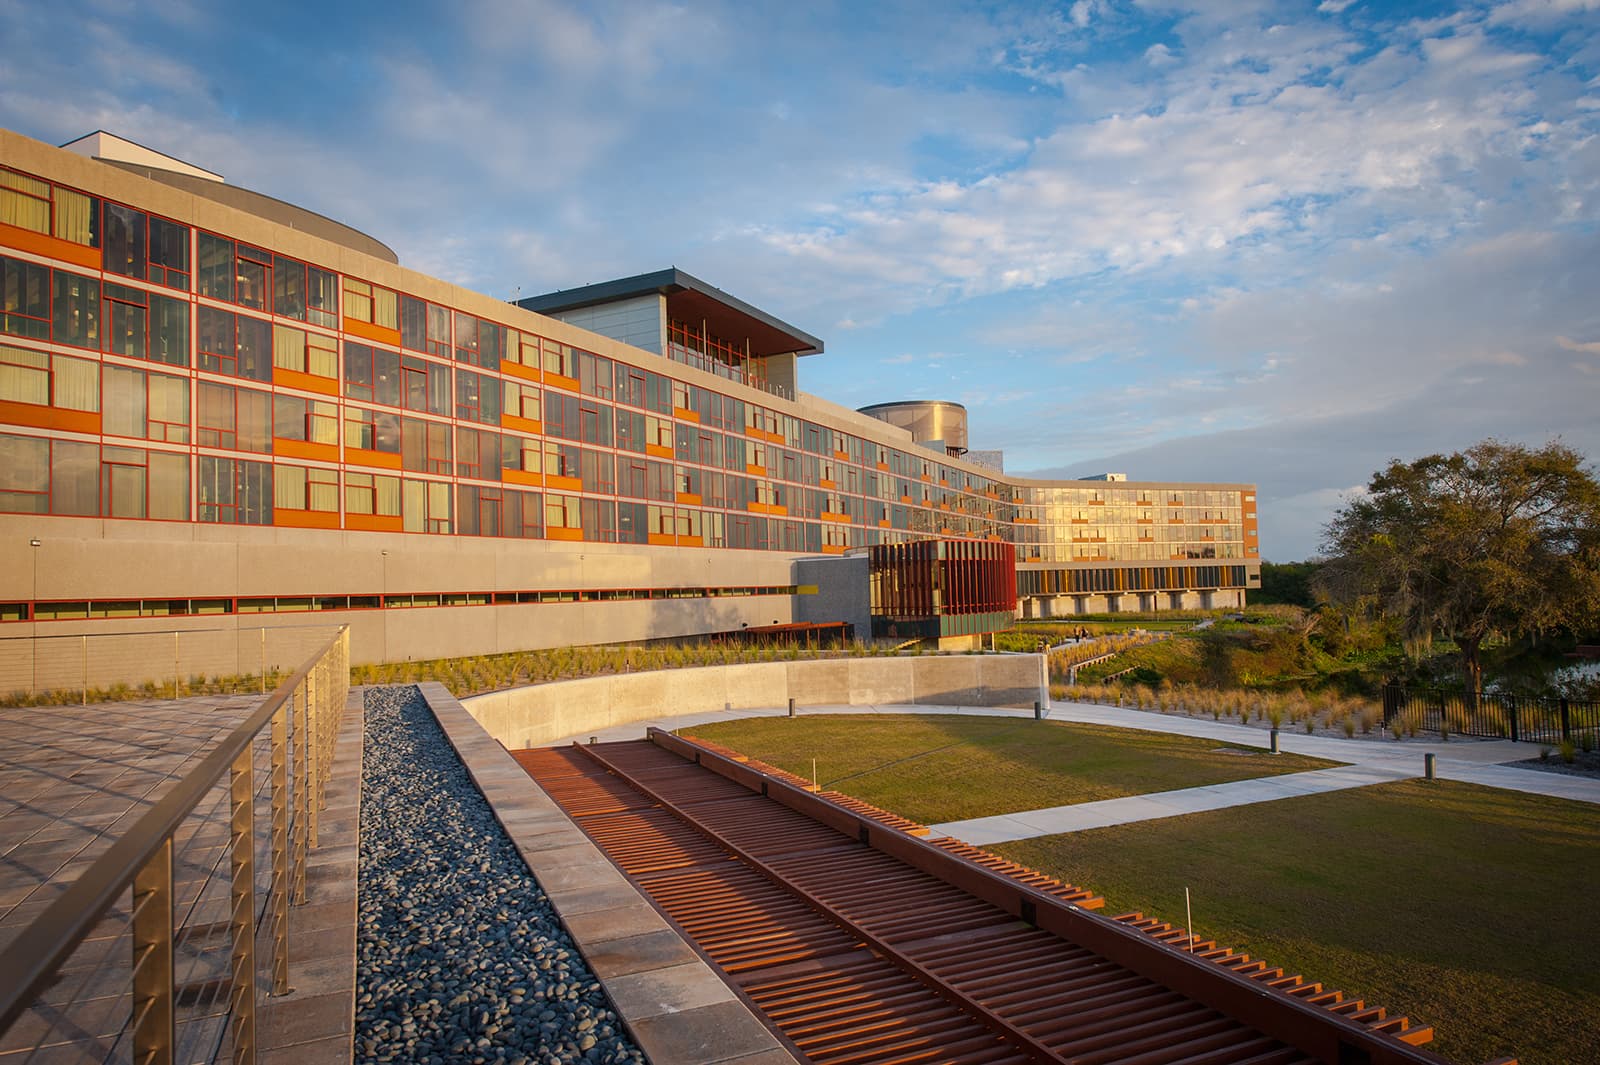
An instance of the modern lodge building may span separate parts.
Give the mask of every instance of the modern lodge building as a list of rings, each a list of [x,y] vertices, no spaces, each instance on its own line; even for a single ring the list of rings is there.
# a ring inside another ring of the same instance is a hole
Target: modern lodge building
[[[1260,577],[1253,485],[1021,480],[966,454],[964,413],[939,420],[938,437],[815,398],[798,389],[800,361],[824,350],[819,340],[676,269],[509,304],[403,268],[385,244],[325,217],[225,183],[218,175],[101,132],[57,148],[0,130],[0,638],[106,631],[349,622],[355,663],[843,622],[885,633],[967,638],[1011,620],[1099,611],[1239,606]]]

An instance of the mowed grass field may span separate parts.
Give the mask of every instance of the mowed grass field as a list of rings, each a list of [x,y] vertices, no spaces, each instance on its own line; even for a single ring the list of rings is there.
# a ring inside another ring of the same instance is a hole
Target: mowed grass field
[[[1600,1061],[1600,923],[1595,912],[1600,883],[1600,810],[1591,805],[1449,782],[1410,781],[995,846],[998,853],[1098,890],[1106,896],[1108,914],[1140,910],[1183,925],[1185,885],[1191,892],[1196,933],[1436,1027],[1433,1049],[1456,1062],[1477,1064],[1515,1053],[1523,1065],[1568,1065]]]
[[[1410,781],[994,846],[992,850],[1105,894],[1108,914],[1137,909],[1183,925],[1184,886],[1191,888],[1197,933],[1436,1028],[1433,1049],[1454,1062],[1476,1065],[1513,1053],[1526,1065],[1600,1064],[1600,807],[1449,782]],[[1255,776],[1270,756],[1216,754],[1209,743],[1114,729],[976,718],[887,717],[763,719],[700,727],[693,731],[807,777],[815,755],[821,781],[834,788],[927,823]],[[1207,766],[1236,774],[1206,778]]]
[[[1131,730],[1013,718],[946,715],[823,715],[751,719],[698,726],[685,732],[710,739],[809,779],[815,758],[818,783],[919,821],[933,823],[1177,789],[1326,767],[1337,763],[1286,754],[1274,756],[1259,749],[1227,746],[1212,741]]]

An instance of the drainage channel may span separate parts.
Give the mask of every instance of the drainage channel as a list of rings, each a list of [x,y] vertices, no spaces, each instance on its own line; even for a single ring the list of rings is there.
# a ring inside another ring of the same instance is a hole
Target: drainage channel
[[[517,761],[763,1014],[789,1044],[817,1065],[881,1062],[1072,1062],[1081,1065],[1436,1065],[1445,1059],[1416,1048],[1431,1032],[1211,943],[1189,943],[1181,930],[1133,915],[1103,918],[1098,897],[955,841],[920,839],[923,828],[840,796],[814,794],[800,779],[716,748],[653,730],[648,741],[512,752]]]

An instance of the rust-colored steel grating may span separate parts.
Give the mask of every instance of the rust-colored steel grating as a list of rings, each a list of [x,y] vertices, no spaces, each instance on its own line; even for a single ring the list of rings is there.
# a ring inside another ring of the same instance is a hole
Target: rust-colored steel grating
[[[1189,944],[1182,930],[1132,914],[1113,919],[1094,913],[1099,897],[954,840],[916,838],[880,810],[837,802],[789,774],[654,730],[650,741],[513,752],[516,759],[759,1009],[798,1052],[819,1065],[878,1062],[1070,1062],[1079,1065],[1436,1065],[1444,1060],[1411,1045],[1429,1033],[1209,942]]]

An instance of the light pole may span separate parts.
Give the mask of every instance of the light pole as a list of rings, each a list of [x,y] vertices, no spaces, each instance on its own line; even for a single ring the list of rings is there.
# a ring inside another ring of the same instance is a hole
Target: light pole
[[[387,594],[388,590],[387,569],[389,554],[388,549],[382,549],[380,553],[382,570],[379,601],[380,614],[382,661],[387,662],[387,633],[388,619]]]
[[[39,550],[43,541],[35,536],[29,540],[32,558],[30,595],[28,611],[29,622],[35,621],[37,602],[37,577]],[[36,629],[33,630],[30,693],[37,693],[38,641]]]

